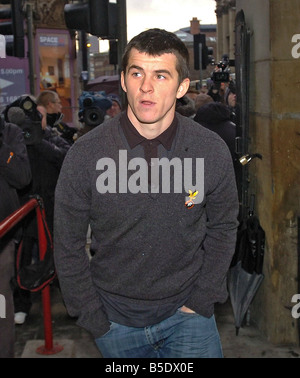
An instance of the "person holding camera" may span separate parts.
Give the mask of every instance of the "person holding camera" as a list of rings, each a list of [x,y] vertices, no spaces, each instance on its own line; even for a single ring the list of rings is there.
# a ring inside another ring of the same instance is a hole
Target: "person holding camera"
[[[52,236],[53,234],[54,192],[62,163],[67,152],[71,146],[65,139],[55,133],[51,127],[47,125],[47,113],[45,108],[37,103],[34,97],[26,95],[22,95],[5,109],[5,114],[7,121],[14,122],[23,132],[32,175],[30,183],[25,187],[18,191],[21,203],[22,204],[26,203],[32,195],[38,195],[42,198],[45,210],[46,221]],[[22,238],[23,242],[22,263],[25,266],[31,263],[32,258],[38,259],[38,238],[35,212],[31,212],[24,220],[23,234]],[[14,293],[15,317],[15,323],[20,325],[24,323],[31,307],[31,293],[16,286]]]
[[[5,122],[1,115],[0,118],[0,219],[0,223],[20,207],[20,203],[17,191],[28,185],[31,179],[31,171],[25,143],[21,129],[17,126],[13,124]],[[4,310],[4,315],[1,310],[0,323],[0,358],[14,358],[14,311],[13,294],[11,286],[11,280],[14,275],[14,267],[15,245],[17,240],[16,227],[0,239],[0,286],[1,304],[5,303]]]
[[[227,300],[226,277],[235,248],[238,210],[238,200],[232,161],[228,147],[220,137],[186,117],[176,113],[176,101],[185,95],[189,87],[189,54],[185,45],[175,34],[159,29],[149,29],[133,38],[126,47],[122,61],[121,84],[127,96],[128,105],[125,111],[95,128],[76,142],[69,151],[64,161],[56,188],[54,231],[54,257],[63,298],[70,315],[79,317],[77,323],[91,332],[103,358],[213,358],[224,357],[214,315],[214,304]],[[90,260],[86,252],[86,235],[89,224],[95,240],[95,253]]]
[[[36,101],[38,105],[42,106],[46,109],[47,115],[47,125],[48,125],[57,132],[57,134],[66,140],[69,144],[73,144],[76,139],[76,134],[78,130],[75,128],[68,125],[62,121],[63,117],[62,110],[62,104],[60,99],[57,93],[53,91],[49,90],[43,90],[37,97]]]

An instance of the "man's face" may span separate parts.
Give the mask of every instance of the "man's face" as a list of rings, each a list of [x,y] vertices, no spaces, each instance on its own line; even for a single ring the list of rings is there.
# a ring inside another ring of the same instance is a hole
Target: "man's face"
[[[235,107],[236,105],[236,94],[235,94],[231,92],[230,92],[228,96],[228,105],[232,107]]]
[[[58,95],[56,96],[55,96],[54,100],[49,102],[46,108],[48,114],[54,114],[52,113],[58,114],[56,113],[61,113],[62,110],[62,106],[61,101]]]
[[[142,53],[135,49],[132,49],[130,55],[126,72],[121,74],[121,83],[123,90],[127,93],[128,107],[128,117],[135,127],[139,128],[146,124],[159,129],[167,128],[173,120],[175,111],[176,99],[182,97],[187,91],[190,83],[189,79],[185,79],[179,85],[179,77],[176,68],[177,57],[173,54],[164,54],[160,56],[152,56]]]
[[[111,108],[109,108],[106,112],[106,114],[113,118],[114,117],[120,113],[121,111],[121,109],[119,105],[116,101],[112,101],[112,105]]]

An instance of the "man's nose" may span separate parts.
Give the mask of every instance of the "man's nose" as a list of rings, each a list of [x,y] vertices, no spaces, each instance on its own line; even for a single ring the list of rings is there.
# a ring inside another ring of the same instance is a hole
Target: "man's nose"
[[[143,79],[142,83],[141,84],[140,90],[145,93],[152,92],[153,90],[153,85],[151,79],[146,76]]]

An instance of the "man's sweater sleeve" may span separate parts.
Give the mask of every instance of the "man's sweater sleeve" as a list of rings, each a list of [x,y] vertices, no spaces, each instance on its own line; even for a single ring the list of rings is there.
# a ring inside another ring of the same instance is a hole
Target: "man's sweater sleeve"
[[[86,251],[86,239],[89,220],[91,198],[90,197],[90,181],[88,177],[88,170],[85,164],[85,156],[86,152],[74,145],[67,155],[64,161],[56,188],[55,201],[54,234],[54,251],[55,263],[62,293],[69,314],[78,318],[77,324],[83,327],[87,330],[92,333],[95,338],[100,337],[109,330],[110,325],[99,297],[93,284],[90,269],[89,258]]]
[[[235,176],[231,157],[227,147],[221,142],[221,146],[215,154],[213,162],[205,166],[205,172],[206,180],[213,184],[208,189],[206,195],[207,233],[202,247],[204,251],[204,261],[199,273],[199,278],[196,283],[194,290],[187,302],[186,306],[203,315],[209,317],[213,314],[214,304],[218,302],[222,303],[225,302],[228,296],[226,281],[227,274],[235,249],[236,239],[236,235],[238,223],[237,219],[239,207]],[[206,175],[210,175],[209,180]]]

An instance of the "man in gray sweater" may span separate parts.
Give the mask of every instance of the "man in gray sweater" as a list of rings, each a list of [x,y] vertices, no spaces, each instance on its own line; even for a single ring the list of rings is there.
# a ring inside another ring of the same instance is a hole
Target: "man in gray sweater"
[[[214,315],[214,304],[227,300],[226,276],[235,248],[238,207],[238,202],[231,156],[227,147],[220,137],[191,120],[175,112],[176,100],[184,96],[189,87],[188,52],[183,42],[172,33],[158,29],[150,29],[131,39],[125,50],[122,62],[121,85],[127,95],[128,105],[126,111],[92,130],[73,145],[65,158],[56,189],[55,210],[54,251],[57,271],[64,300],[70,315],[78,317],[78,324],[91,332],[103,357],[128,358],[183,358],[222,357],[222,349]],[[94,254],[90,261],[86,252],[86,236],[89,224],[92,229]]]

